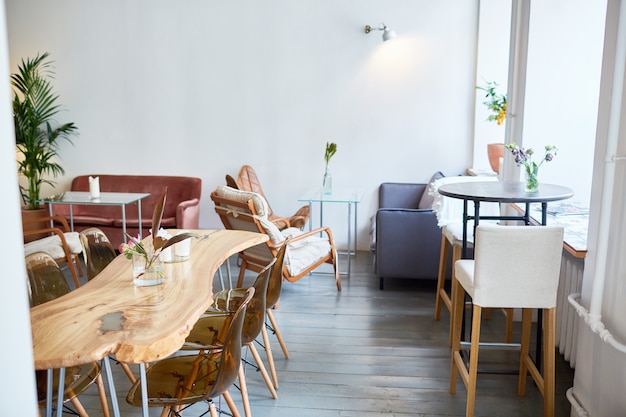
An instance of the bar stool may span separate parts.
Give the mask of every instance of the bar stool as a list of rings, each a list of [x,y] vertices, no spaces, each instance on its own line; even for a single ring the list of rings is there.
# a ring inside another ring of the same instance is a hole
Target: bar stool
[[[477,371],[480,336],[481,313],[483,308],[522,308],[522,329],[518,392],[520,396],[525,395],[526,375],[529,371],[544,398],[544,416],[554,416],[555,364],[555,313],[562,252],[563,228],[555,226],[536,227],[528,226],[504,226],[480,225],[476,228],[475,243],[475,260],[460,260],[456,262],[452,303],[454,319],[450,387],[450,394],[456,393],[456,376],[458,371],[467,389],[466,417],[474,416]],[[538,331],[543,331],[544,372],[542,376],[529,354],[532,318],[532,309],[544,309],[543,323],[538,323]],[[461,354],[461,332],[465,292],[471,298],[473,306],[470,349],[468,370]]]
[[[438,322],[441,317],[441,311],[442,305],[446,307],[450,313],[450,328],[452,328],[453,319],[451,302],[453,286],[449,295],[446,291],[445,284],[449,262],[450,250],[452,248],[451,276],[454,276],[454,263],[462,257],[463,227],[462,219],[463,213],[463,204],[461,200],[452,199],[440,195],[437,190],[440,185],[461,182],[474,182],[497,181],[496,177],[460,176],[440,178],[433,183],[429,192],[434,198],[433,209],[437,214],[438,224],[441,228],[442,233],[436,295],[435,313],[434,317]],[[513,309],[504,310],[506,317],[506,326],[505,339],[507,343],[511,341],[513,322]],[[500,209],[498,203],[486,203],[481,205],[482,211],[485,215],[496,216],[500,214]],[[473,250],[473,220],[467,224],[467,244],[468,250]],[[449,344],[452,345],[452,331],[449,331]],[[473,215],[473,205],[467,211]]]

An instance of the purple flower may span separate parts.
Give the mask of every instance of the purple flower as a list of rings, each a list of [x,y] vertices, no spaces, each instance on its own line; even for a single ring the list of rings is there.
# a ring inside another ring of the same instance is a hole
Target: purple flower
[[[534,153],[532,148],[524,149],[526,148],[521,148],[514,142],[510,143],[512,144],[505,145],[505,148],[509,150],[514,157],[515,163],[519,166],[523,165],[527,170],[534,169],[538,168],[544,161],[549,162],[553,160],[556,155],[557,149],[554,145],[549,145],[545,146],[545,152],[544,156],[541,161],[537,164],[531,160]]]

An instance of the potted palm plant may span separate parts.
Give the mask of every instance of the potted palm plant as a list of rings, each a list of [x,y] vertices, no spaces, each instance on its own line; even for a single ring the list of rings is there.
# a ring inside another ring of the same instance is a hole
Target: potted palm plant
[[[47,52],[30,59],[22,60],[17,73],[11,74],[10,79],[13,90],[13,107],[16,143],[18,155],[18,172],[26,178],[28,186],[20,186],[20,192],[25,208],[32,210],[40,207],[38,203],[42,184],[55,185],[51,178],[64,173],[64,169],[58,162],[58,142],[65,139],[71,143],[71,136],[77,134],[77,128],[73,122],[61,124],[55,120],[55,116],[61,111],[61,107],[58,103],[59,96],[54,91],[50,80],[53,74]]]

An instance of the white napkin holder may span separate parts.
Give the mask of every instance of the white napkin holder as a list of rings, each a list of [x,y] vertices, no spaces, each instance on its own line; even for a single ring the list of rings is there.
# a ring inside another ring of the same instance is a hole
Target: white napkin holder
[[[89,188],[90,198],[92,199],[96,199],[100,198],[100,192],[99,177],[93,177],[89,176]]]
[[[172,246],[174,250],[174,254],[179,257],[186,258],[190,256],[191,240],[192,239],[188,238],[181,241]],[[180,231],[177,234],[177,235],[188,232],[186,231]]]

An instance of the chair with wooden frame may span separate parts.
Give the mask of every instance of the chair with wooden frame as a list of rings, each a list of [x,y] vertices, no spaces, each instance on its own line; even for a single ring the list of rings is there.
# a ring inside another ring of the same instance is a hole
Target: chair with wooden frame
[[[79,276],[83,275],[80,259],[82,248],[78,232],[71,232],[68,223],[63,217],[57,216],[44,216],[22,221],[23,229],[25,256],[37,252],[45,252],[51,255],[56,262],[65,262],[68,266],[76,288],[80,287]],[[36,241],[28,238],[33,236],[37,236]]]
[[[282,270],[287,246],[291,238],[287,237],[285,243],[279,248],[276,256],[276,260],[272,269],[268,285],[266,297],[266,321],[265,325],[262,329],[262,334],[267,358],[275,388],[278,389],[278,380],[269,338],[267,330],[269,329],[276,337],[283,353],[286,359],[289,359],[289,353],[286,344],[278,327],[278,325],[272,311],[279,303],[282,286]]]
[[[275,224],[280,230],[291,227],[302,229],[306,224],[310,215],[310,209],[309,205],[302,206],[296,213],[289,217],[284,217],[276,215],[271,208],[268,202],[267,204],[267,216],[269,220]],[[240,170],[236,182],[238,190],[254,192],[262,196],[267,202],[267,198],[264,193],[257,175],[254,169],[248,165],[243,165]],[[229,181],[227,177],[227,186]]]
[[[268,210],[266,200],[257,193],[238,190],[225,186],[219,186],[211,195],[217,213],[226,229],[253,231],[268,235],[269,239],[265,244],[255,246],[238,253],[242,262],[238,279],[237,287],[241,288],[246,270],[250,270],[258,273],[277,257],[278,250],[288,236],[292,236],[287,246],[284,264],[282,270],[284,279],[293,283],[325,263],[332,265],[336,282],[337,290],[341,291],[341,282],[337,262],[337,253],[330,228],[322,227],[306,232],[296,228],[290,228],[280,231],[267,217]]]
[[[452,305],[454,313],[450,393],[456,393],[456,377],[458,371],[467,389],[466,417],[474,416],[482,309],[487,308],[522,308],[522,326],[518,391],[519,396],[525,395],[527,372],[531,376],[544,398],[544,416],[554,416],[555,384],[555,317],[558,286],[561,264],[563,237],[563,228],[556,226],[510,226],[480,225],[476,228],[475,243],[475,260],[460,260],[456,262]],[[543,322],[537,324],[537,331],[542,332],[543,347],[543,375],[538,369],[529,353],[533,309],[543,309]],[[469,354],[469,370],[462,355],[461,334],[465,304],[465,292],[470,296],[473,305]]]
[[[213,399],[222,394],[234,417],[241,417],[228,390],[239,374],[241,367],[242,333],[247,307],[255,292],[255,288],[248,288],[235,313],[221,315],[220,331],[215,333],[220,342],[214,346],[206,346],[198,350],[197,354],[184,354],[180,353],[153,363],[146,372],[148,398],[149,406],[158,406],[165,407],[160,415],[182,416],[184,409],[190,405],[203,401],[208,401],[210,417],[219,417]],[[127,395],[127,403],[136,406],[142,406],[141,381],[139,378],[132,386]]]
[[[31,308],[67,294],[70,290],[63,273],[53,257],[44,252],[36,252],[26,256],[25,259],[28,278],[28,289]],[[104,416],[109,417],[108,404],[100,370],[100,365],[94,361],[83,365],[74,366],[65,369],[64,388],[64,402],[71,402],[79,416],[88,417],[87,413],[77,397],[94,383],[97,385],[100,401]],[[47,385],[47,371],[36,371],[38,401],[40,406],[44,406],[46,402]],[[53,374],[53,398],[57,398],[59,377],[59,369],[54,369]]]
[[[270,342],[268,333],[268,329],[276,336],[282,351],[286,359],[289,359],[289,353],[286,344],[278,327],[278,325],[272,311],[278,304],[280,297],[283,282],[282,271],[286,250],[290,237],[288,237],[285,242],[278,250],[277,256],[271,271],[268,284],[265,303],[266,307],[265,324],[261,329],[262,336],[270,373],[271,374],[274,388],[278,390],[278,380]],[[215,300],[219,303],[224,303],[224,298],[231,295],[228,291],[222,291],[214,295]]]
[[[246,294],[248,288],[236,288],[221,291],[214,294],[212,305],[196,323],[188,336],[182,350],[192,350],[204,349],[221,344],[219,328],[225,314],[232,314],[236,311]],[[253,285],[254,295],[248,305],[242,331],[242,345],[249,349],[273,399],[279,398],[261,358],[255,346],[254,342],[264,329],[266,305],[266,295],[271,272],[276,262],[273,261],[259,273]],[[246,417],[252,416],[248,395],[244,366],[239,369],[239,379],[243,406]]]
[[[105,233],[100,228],[90,227],[79,232],[79,236],[83,249],[83,255],[87,272],[87,280],[89,281],[102,271],[117,255],[113,247]]]
[[[227,174],[225,175],[226,185],[232,188],[239,189],[239,186],[236,181],[231,175]]]
[[[117,255],[113,247],[105,233],[101,229],[94,227],[90,227],[79,232],[79,236],[83,249],[83,255],[87,272],[87,279],[88,281],[96,277]],[[122,369],[131,382],[135,382],[136,377],[130,368],[128,364],[116,361],[122,368]]]

